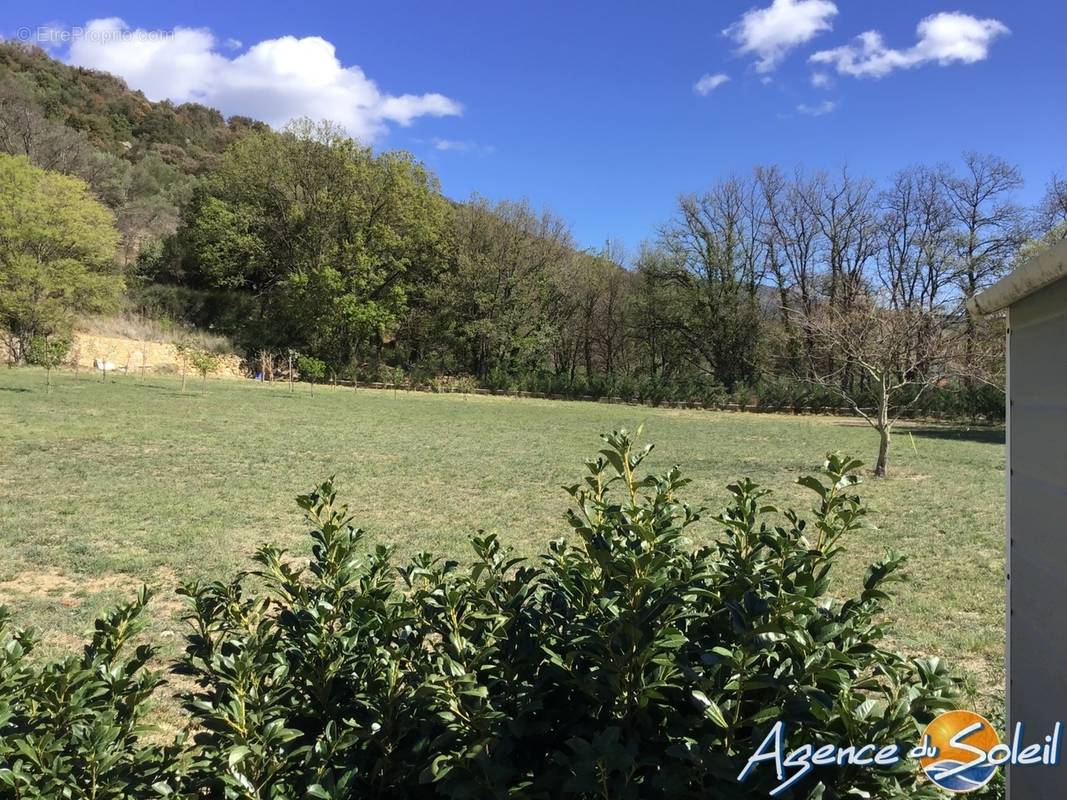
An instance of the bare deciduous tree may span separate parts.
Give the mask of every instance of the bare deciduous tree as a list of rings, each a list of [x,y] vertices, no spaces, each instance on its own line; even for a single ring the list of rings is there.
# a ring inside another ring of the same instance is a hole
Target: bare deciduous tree
[[[1000,157],[975,153],[966,153],[963,158],[964,168],[961,173],[944,173],[944,186],[955,230],[956,252],[958,263],[958,281],[965,298],[969,298],[1001,276],[1009,269],[1014,253],[1029,234],[1025,209],[1014,201],[1014,194],[1023,186],[1023,180],[1017,168]]]
[[[1052,241],[1057,241],[1067,238],[1067,180],[1055,174],[1048,183],[1044,197],[1038,209],[1037,218],[1038,234]]]
[[[876,210],[873,202],[874,184],[870,179],[857,179],[851,176],[847,169],[843,169],[835,176],[820,172],[802,186],[797,198],[807,205],[820,230],[820,260],[825,267],[822,290],[831,306],[847,308],[862,291],[865,269],[875,254],[877,226]]]
[[[954,268],[951,210],[942,190],[943,177],[938,170],[920,167],[902,171],[896,175],[891,186],[881,194],[880,248],[877,277],[893,308],[918,308],[928,311],[935,310],[952,287]]]
[[[794,337],[791,330],[793,314],[809,315],[816,307],[819,299],[818,275],[821,228],[810,203],[804,201],[808,180],[798,172],[791,183],[777,167],[763,168],[756,168],[756,178],[762,190],[766,207],[767,259],[769,272],[773,275],[778,288],[791,366],[795,369],[811,362],[813,343],[802,331],[800,337]]]
[[[879,434],[879,449],[874,471],[875,476],[886,476],[892,429],[902,414],[919,399],[926,390],[944,380],[957,362],[955,355],[959,337],[958,325],[953,326],[945,315],[918,307],[896,308],[873,297],[864,297],[845,310],[825,304],[800,322],[819,351],[833,351],[837,356],[830,371],[822,367],[826,360],[813,358],[809,380],[837,394]],[[849,388],[842,378],[846,370],[853,370],[865,376],[875,399],[875,408],[863,407],[861,394]]]

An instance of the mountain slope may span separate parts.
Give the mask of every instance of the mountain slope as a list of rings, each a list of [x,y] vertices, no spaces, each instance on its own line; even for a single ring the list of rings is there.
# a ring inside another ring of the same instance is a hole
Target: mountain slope
[[[238,116],[226,119],[218,110],[194,103],[174,104],[168,101],[151,102],[139,91],[131,90],[122,79],[104,72],[69,66],[51,57],[42,49],[16,42],[0,42],[0,104],[32,110],[47,120],[83,134],[93,147],[135,163],[150,153],[158,154],[164,162],[187,174],[199,174],[209,169],[215,158],[233,141],[249,130],[264,127],[264,123]]]

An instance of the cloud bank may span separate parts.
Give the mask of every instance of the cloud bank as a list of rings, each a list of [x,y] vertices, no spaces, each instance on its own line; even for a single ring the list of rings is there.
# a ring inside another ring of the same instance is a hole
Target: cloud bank
[[[241,49],[235,39],[219,43],[208,29],[179,27],[165,32],[135,29],[119,18],[93,19],[83,28],[84,34],[71,42],[67,58],[71,64],[107,71],[122,77],[132,88],[141,90],[150,100],[195,101],[216,107],[229,115],[247,115],[279,127],[299,116],[334,120],[360,141],[371,142],[385,134],[391,124],[408,126],[420,117],[460,116],[462,105],[440,93],[390,95],[382,91],[358,66],[344,66],[337,57],[334,45],[320,37],[283,37],[261,41],[238,55],[226,55],[219,51]]]
[[[992,41],[1010,31],[1003,23],[994,19],[981,19],[958,12],[943,12],[924,18],[917,26],[917,43],[904,51],[887,47],[881,34],[876,31],[868,31],[858,36],[852,44],[815,53],[809,59],[812,63],[832,66],[841,74],[857,77],[884,77],[895,70],[912,68],[933,62],[943,66],[954,63],[970,64],[987,59]]]

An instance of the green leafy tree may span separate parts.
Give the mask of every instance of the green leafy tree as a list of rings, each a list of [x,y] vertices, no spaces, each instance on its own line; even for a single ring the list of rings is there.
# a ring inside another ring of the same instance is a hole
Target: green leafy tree
[[[199,189],[185,214],[180,240],[190,276],[206,287],[243,290],[257,297],[260,315],[241,334],[257,347],[297,347],[337,368],[349,364],[365,347],[378,345],[404,312],[412,286],[444,268],[448,209],[433,175],[406,153],[389,152],[376,155],[329,124],[293,123],[283,133],[261,132],[242,139],[227,151],[217,172]]]
[[[632,334],[635,341],[641,373],[655,383],[666,384],[679,379],[685,373],[689,360],[688,346],[679,321],[686,316],[686,304],[682,288],[674,278],[679,267],[662,248],[645,245],[637,256],[635,275],[636,284],[631,310],[634,319],[639,320],[633,327]]]
[[[174,342],[175,355],[178,362],[181,378],[181,392],[185,393],[187,373],[191,361],[191,357],[194,349],[188,342],[182,341]]]
[[[764,254],[763,218],[755,182],[732,179],[716,183],[706,193],[680,197],[675,218],[661,229],[660,243],[670,269],[664,274],[678,289],[679,309],[673,323],[686,343],[688,360],[729,388],[740,382],[750,382],[758,375],[763,321],[757,296]]]
[[[312,394],[315,382],[323,379],[326,373],[326,364],[320,359],[308,355],[300,354],[296,359],[297,369],[301,377],[309,381],[310,391]]]
[[[25,360],[29,364],[44,367],[46,371],[47,392],[52,392],[52,381],[51,376],[52,370],[61,365],[69,352],[71,347],[71,340],[63,338],[48,338],[36,335],[30,342],[26,350]]]
[[[491,203],[477,196],[458,208],[455,217],[455,269],[442,280],[443,306],[455,321],[452,333],[468,370],[483,378],[495,370],[513,374],[535,371],[546,365],[553,342],[571,304],[563,291],[562,273],[573,265],[576,255],[567,223],[547,210],[537,211],[527,201]]]
[[[66,336],[77,314],[102,312],[116,306],[125,285],[115,260],[118,238],[113,214],[91,196],[84,181],[33,167],[26,158],[0,154],[0,326],[6,333],[16,360],[22,360],[33,337]]]
[[[208,374],[217,368],[220,360],[218,355],[205,349],[197,348],[192,348],[189,353],[189,361],[192,367],[201,374],[204,390],[206,391]]]

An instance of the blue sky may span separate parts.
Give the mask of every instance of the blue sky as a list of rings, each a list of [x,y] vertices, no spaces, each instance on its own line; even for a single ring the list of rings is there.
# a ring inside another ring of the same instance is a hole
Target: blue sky
[[[1062,33],[1067,27],[1067,3],[970,0],[779,0],[644,2],[442,2],[336,3],[124,2],[43,0],[6,3],[0,33],[11,37],[41,26],[68,32],[98,18],[97,31],[122,30],[125,38],[55,36],[50,50],[62,59],[115,70],[150,95],[199,99],[229,112],[286,115],[290,110],[335,118],[377,147],[410,149],[439,175],[446,194],[461,199],[475,190],[491,198],[526,196],[568,218],[581,245],[598,246],[611,236],[633,247],[670,215],[678,193],[699,190],[716,178],[760,164],[850,169],[880,179],[912,163],[952,162],[965,149],[1001,154],[1019,166],[1028,182],[1022,201],[1037,201],[1051,172],[1067,173]],[[878,31],[863,44],[854,38],[867,31]],[[704,95],[694,87],[706,75]],[[920,22],[940,14],[920,32]]]

